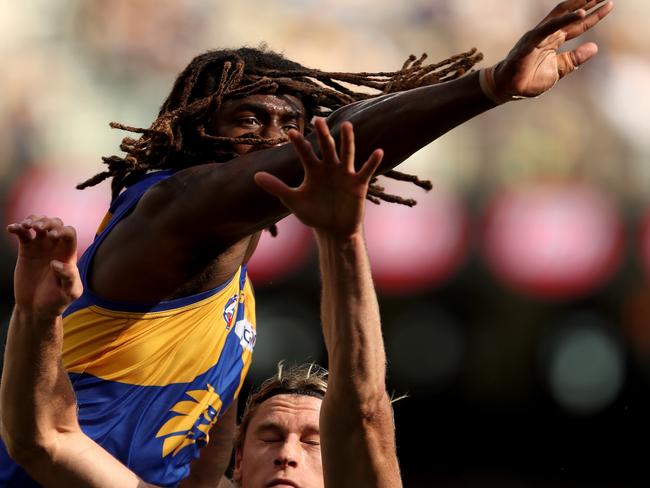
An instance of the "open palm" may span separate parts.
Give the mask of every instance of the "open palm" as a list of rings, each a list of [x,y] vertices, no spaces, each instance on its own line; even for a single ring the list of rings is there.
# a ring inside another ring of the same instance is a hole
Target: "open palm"
[[[551,88],[562,78],[593,57],[598,51],[597,45],[592,42],[584,43],[572,50],[560,52],[560,48],[567,42],[588,31],[610,13],[613,7],[613,2],[608,0],[567,0],[559,4],[534,28],[523,36],[502,62],[497,65],[494,75],[497,90],[504,98],[533,97],[540,95]]]
[[[298,131],[290,131],[289,136],[305,170],[305,176],[300,186],[291,188],[274,176],[265,172],[256,173],[255,180],[258,185],[271,194],[275,196],[305,224],[319,230],[323,230],[340,235],[351,235],[360,228],[363,216],[364,201],[369,183],[383,156],[382,150],[375,150],[357,172],[354,165],[355,150],[352,123],[345,123],[340,126],[341,139],[338,153],[335,142],[331,135],[324,119],[317,119],[314,124],[322,157],[318,158],[309,142]]]

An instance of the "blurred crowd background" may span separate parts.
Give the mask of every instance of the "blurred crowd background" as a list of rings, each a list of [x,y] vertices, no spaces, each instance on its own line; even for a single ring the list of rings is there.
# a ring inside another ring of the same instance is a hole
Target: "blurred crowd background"
[[[601,47],[598,56],[543,97],[509,104],[468,122],[413,156],[402,168],[434,182],[430,193],[387,182],[389,188],[419,201],[413,209],[383,204],[367,211],[368,244],[380,297],[389,363],[389,386],[396,396],[409,395],[395,404],[399,451],[406,487],[450,486],[646,486],[650,478],[645,460],[646,417],[650,412],[650,104],[650,3],[644,0],[621,0],[612,14],[587,37]],[[148,127],[177,75],[193,56],[210,48],[266,44],[305,65],[333,71],[385,71],[399,68],[408,55],[427,52],[432,61],[476,47],[486,55],[482,67],[498,62],[522,34],[545,16],[555,1],[481,0],[271,0],[266,2],[207,0],[36,0],[0,3],[0,210],[4,224],[34,212],[60,216],[79,229],[81,247],[87,245],[109,202],[108,184],[79,192],[74,185],[101,170],[100,157],[119,153],[120,131],[108,128],[109,121]],[[259,333],[254,364],[246,388],[272,373],[278,359],[325,362],[318,321],[319,279],[313,239],[307,230],[290,218],[282,222],[278,239],[266,235],[250,269],[257,289]],[[0,317],[5,331],[11,309],[14,242],[0,236]]]

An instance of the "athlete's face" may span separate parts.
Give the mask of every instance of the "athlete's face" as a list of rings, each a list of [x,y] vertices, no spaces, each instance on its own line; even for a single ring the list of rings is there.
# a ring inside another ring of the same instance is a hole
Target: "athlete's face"
[[[310,396],[282,394],[272,397],[261,404],[251,420],[246,432],[243,448],[236,455],[234,478],[242,488],[324,488],[319,429],[319,417],[322,400]]]
[[[211,130],[215,135],[223,137],[240,137],[248,135],[252,135],[267,139],[286,138],[286,134],[291,128],[303,133],[305,122],[305,109],[300,99],[291,95],[266,95],[258,94],[236,99],[225,100],[211,123]],[[244,155],[256,146],[242,144],[235,144],[233,148],[237,154]]]

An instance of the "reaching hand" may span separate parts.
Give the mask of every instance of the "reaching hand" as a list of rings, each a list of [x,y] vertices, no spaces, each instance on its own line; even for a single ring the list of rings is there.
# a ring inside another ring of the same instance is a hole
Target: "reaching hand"
[[[613,1],[595,0],[567,0],[557,5],[542,22],[522,37],[504,60],[497,65],[494,72],[494,80],[498,94],[505,99],[521,97],[534,97],[540,95],[550,89],[562,78],[593,57],[598,51],[597,45],[591,42],[584,43],[570,51],[558,52],[564,43],[577,37],[590,29],[611,12],[613,5]]]
[[[14,289],[16,305],[44,317],[52,318],[62,313],[68,304],[80,296],[83,289],[76,264],[76,234],[74,228],[63,225],[60,219],[41,216],[30,216],[21,223],[14,223],[7,226],[7,231],[17,236],[19,243],[19,250],[14,277]]]
[[[269,173],[263,172],[255,174],[255,181],[263,189],[275,196],[305,224],[314,228],[344,237],[349,236],[360,230],[363,216],[364,201],[369,183],[382,159],[384,153],[379,149],[375,150],[357,173],[354,166],[355,153],[353,127],[350,122],[343,123],[340,128],[341,136],[338,155],[336,149],[336,145],[324,119],[320,118],[314,122],[322,159],[316,156],[311,145],[299,132],[293,130],[287,133],[300,159],[305,171],[304,179],[300,186],[293,189]]]

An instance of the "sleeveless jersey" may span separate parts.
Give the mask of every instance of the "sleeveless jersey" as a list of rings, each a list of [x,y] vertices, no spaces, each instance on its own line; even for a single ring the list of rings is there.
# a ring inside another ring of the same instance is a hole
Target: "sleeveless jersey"
[[[148,188],[171,175],[173,171],[161,171],[146,175],[143,179],[123,192],[113,203],[93,243],[80,259],[78,264],[85,291],[64,313],[63,361],[74,388],[79,406],[79,421],[83,431],[147,482],[163,486],[175,486],[188,474],[190,462],[199,456],[199,448],[208,442],[208,431],[237,396],[249,367],[256,338],[254,295],[243,265],[228,282],[216,288],[192,296],[141,306],[109,302],[93,294],[88,287],[89,266],[97,248],[111,229],[131,211]],[[26,486],[23,473],[13,474],[2,445],[0,456],[0,486]]]

